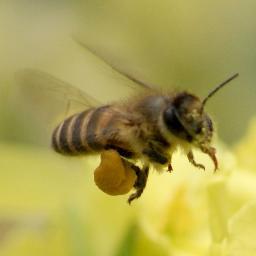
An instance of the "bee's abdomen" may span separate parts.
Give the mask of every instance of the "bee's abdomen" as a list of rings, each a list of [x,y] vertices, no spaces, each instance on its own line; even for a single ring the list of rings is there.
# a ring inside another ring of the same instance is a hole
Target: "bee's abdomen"
[[[76,114],[70,117],[65,120],[58,126],[56,128],[53,133],[52,138],[52,145],[55,151],[56,151],[63,154],[73,154],[75,155],[81,153],[79,152],[84,152],[88,151],[89,148],[87,146],[83,141],[83,136],[82,131],[86,128],[89,121],[90,113],[94,110],[88,110],[77,114]]]
[[[94,109],[90,109],[72,116],[63,121],[54,131],[52,137],[52,145],[55,150],[56,151],[63,154],[76,155],[88,153],[102,150],[106,145],[107,141],[107,137],[104,133],[105,128],[107,127],[112,116],[111,109],[108,105]]]

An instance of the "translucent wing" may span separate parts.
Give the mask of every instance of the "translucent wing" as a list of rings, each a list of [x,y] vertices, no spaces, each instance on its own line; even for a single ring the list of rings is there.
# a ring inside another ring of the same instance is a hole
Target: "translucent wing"
[[[99,104],[99,102],[89,95],[76,87],[53,76],[45,72],[37,70],[31,69],[25,69],[16,73],[16,77],[17,81],[21,84],[23,90],[46,90],[60,96],[65,98],[71,101],[79,102],[84,105],[89,107]]]
[[[34,108],[40,109],[45,112],[49,111],[51,112],[55,110],[56,113],[55,108],[59,108],[59,113],[62,113],[62,119],[66,115],[68,115],[73,112],[77,112],[83,109],[99,105],[100,103],[92,97],[78,88],[51,75],[47,73],[38,70],[30,69],[25,69],[16,73],[16,80],[17,80],[21,95],[23,95],[28,103],[30,102]]]
[[[107,58],[105,54],[101,54],[100,51],[98,51],[92,47],[87,45],[83,42],[76,38],[73,38],[79,45],[85,49],[90,52],[97,57],[102,61],[109,66],[114,70],[127,78],[132,81],[137,85],[145,89],[152,89],[157,88],[157,86],[141,80],[137,78],[136,78],[132,75],[118,67],[109,59],[111,58]]]
[[[61,121],[74,113],[81,112],[88,108],[100,105],[100,103],[92,97],[78,88],[55,77],[47,73],[32,69],[27,69],[19,71],[15,75],[17,95],[15,101],[16,107],[20,117],[30,130],[31,132],[27,134],[28,140],[33,140],[38,143],[40,135],[42,138],[39,144],[44,144],[49,145],[50,138],[49,138],[55,126]]]

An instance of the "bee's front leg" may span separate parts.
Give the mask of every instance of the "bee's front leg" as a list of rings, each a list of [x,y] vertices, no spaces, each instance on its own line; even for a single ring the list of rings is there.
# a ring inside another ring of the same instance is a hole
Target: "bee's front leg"
[[[134,165],[131,167],[134,169],[137,176],[137,179],[134,185],[134,187],[136,190],[136,192],[130,195],[128,199],[128,203],[130,204],[133,200],[139,198],[143,192],[146,185],[149,171],[149,166],[146,166],[142,169]]]
[[[194,156],[192,151],[190,150],[187,155],[189,162],[196,167],[201,169],[205,170],[205,166],[201,164],[195,162],[197,161],[194,160]]]

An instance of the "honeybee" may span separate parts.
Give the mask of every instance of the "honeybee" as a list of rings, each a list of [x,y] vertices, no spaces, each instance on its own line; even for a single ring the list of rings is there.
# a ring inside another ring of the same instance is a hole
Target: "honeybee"
[[[180,91],[161,92],[155,88],[137,79],[113,66],[101,57],[103,61],[109,64],[112,68],[142,87],[144,91],[128,99],[124,102],[114,102],[111,104],[94,107],[90,107],[83,111],[72,115],[60,123],[54,130],[52,136],[52,146],[55,151],[61,154],[68,155],[85,155],[93,153],[100,153],[107,150],[114,150],[135,171],[137,179],[134,183],[135,192],[130,195],[128,201],[129,203],[141,196],[146,185],[148,175],[150,167],[155,167],[158,171],[163,170],[172,171],[172,155],[179,147],[185,153],[190,163],[199,168],[206,169],[203,165],[196,162],[193,153],[193,149],[197,148],[210,157],[213,162],[215,172],[218,167],[215,148],[211,146],[214,130],[213,123],[210,117],[205,111],[205,106],[209,98],[225,85],[239,75],[237,73],[219,85],[206,96],[203,100],[191,93],[186,91]],[[142,168],[136,164],[138,161],[142,162]]]

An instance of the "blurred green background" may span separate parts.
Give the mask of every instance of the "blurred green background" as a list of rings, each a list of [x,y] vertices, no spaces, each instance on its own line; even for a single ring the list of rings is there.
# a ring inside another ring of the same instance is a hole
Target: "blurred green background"
[[[234,2],[230,0],[209,2],[200,0],[184,1],[143,1],[98,0],[76,1],[38,1],[16,0],[0,2],[0,152],[1,189],[0,209],[0,255],[7,255],[36,255],[117,255],[140,255],[146,251],[150,255],[203,255],[210,239],[207,232],[193,234],[193,225],[187,229],[182,226],[177,238],[172,245],[176,248],[184,243],[187,248],[173,254],[166,250],[168,242],[163,238],[156,237],[154,232],[145,228],[148,237],[138,227],[137,218],[148,212],[148,201],[156,201],[163,206],[165,201],[170,199],[170,185],[175,186],[175,179],[190,180],[191,176],[177,177],[166,183],[165,197],[160,200],[153,192],[145,195],[145,203],[138,201],[134,207],[128,207],[125,203],[126,197],[110,198],[99,191],[93,183],[92,170],[97,166],[98,158],[72,159],[58,156],[49,148],[51,131],[56,122],[62,118],[68,99],[56,100],[38,91],[39,99],[32,94],[25,97],[13,75],[18,71],[25,68],[40,69],[78,87],[104,103],[119,99],[124,99],[134,91],[129,87],[133,83],[115,72],[96,57],[79,46],[73,39],[75,37],[96,49],[122,69],[145,81],[155,84],[160,88],[171,88],[185,89],[203,97],[215,86],[238,71],[241,76],[213,97],[208,103],[207,110],[213,117],[216,123],[219,138],[226,144],[233,145],[243,136],[251,119],[255,115],[256,103],[255,73],[256,59],[256,28],[255,24],[256,2],[252,0],[238,1]],[[156,175],[154,184],[157,195],[161,194],[156,182],[166,182]],[[180,227],[167,229],[175,238]],[[135,250],[131,249],[136,241],[142,245]],[[183,220],[194,223],[184,212]],[[157,216],[149,216],[155,224]],[[179,238],[184,236],[186,232],[186,242]],[[206,246],[202,249],[199,245],[203,242]],[[182,193],[178,188],[177,197]]]

